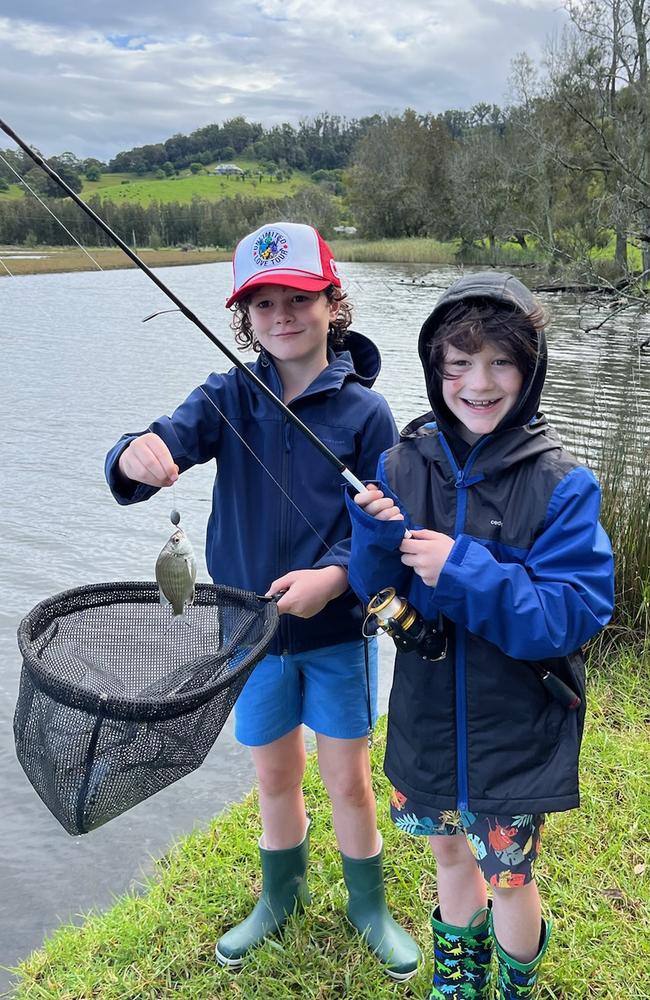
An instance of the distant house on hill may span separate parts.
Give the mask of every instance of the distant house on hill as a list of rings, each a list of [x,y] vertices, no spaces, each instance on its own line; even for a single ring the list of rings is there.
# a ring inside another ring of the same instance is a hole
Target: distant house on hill
[[[243,176],[244,171],[235,164],[231,163],[224,163],[218,165],[214,170],[214,174],[219,175],[234,175]]]

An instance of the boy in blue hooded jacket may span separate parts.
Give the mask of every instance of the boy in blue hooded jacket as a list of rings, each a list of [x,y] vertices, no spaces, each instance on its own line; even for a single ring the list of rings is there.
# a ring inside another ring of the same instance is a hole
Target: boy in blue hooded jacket
[[[349,895],[347,915],[394,979],[408,979],[415,973],[420,955],[416,944],[388,913],[384,897],[381,848],[366,737],[376,711],[377,661],[375,644],[366,645],[361,636],[362,611],[347,582],[350,531],[341,477],[310,442],[237,367],[224,374],[213,373],[171,414],[154,421],[146,432],[125,435],[108,454],[105,473],[114,496],[122,505],[143,501],[197,463],[218,461],[205,549],[208,570],[216,582],[268,595],[283,592],[277,604],[281,622],[268,655],[255,667],[235,706],[235,737],[251,749],[258,779],[263,832],[259,845],[263,879],[261,896],[250,915],[216,942],[217,961],[236,969],[250,950],[283,928],[289,915],[309,900],[306,878],[309,828],[302,788],[305,760],[303,724],[315,730],[321,775],[332,802],[333,820]],[[379,454],[396,440],[396,428],[385,399],[371,389],[380,367],[379,352],[369,340],[349,330],[351,315],[329,246],[312,226],[284,222],[261,227],[238,243],[233,260],[234,289],[226,305],[236,307],[233,323],[239,345],[259,353],[251,370],[360,478],[373,476]]]
[[[397,653],[389,710],[385,770],[393,785],[391,815],[397,826],[414,835],[428,835],[437,866],[439,905],[432,917],[436,963],[431,998],[491,997],[491,958],[496,941],[499,1000],[532,997],[551,926],[543,917],[534,872],[545,814],[578,806],[578,757],[584,719],[584,677],[581,647],[609,621],[613,606],[612,548],[599,522],[600,491],[594,476],[569,455],[538,409],[547,361],[543,313],[530,291],[512,275],[487,272],[464,276],[444,292],[420,332],[419,349],[432,411],[407,426],[399,444],[380,457],[375,483],[347,503],[354,523],[349,580],[364,602],[391,585],[429,622],[442,622],[447,651],[437,663],[422,656],[422,648]],[[539,676],[547,670],[574,691],[582,703],[576,712],[555,699]],[[490,909],[485,884],[493,892]]]

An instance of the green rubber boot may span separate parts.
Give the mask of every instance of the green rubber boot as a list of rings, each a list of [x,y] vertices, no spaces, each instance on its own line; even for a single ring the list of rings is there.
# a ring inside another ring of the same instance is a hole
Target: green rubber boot
[[[260,945],[266,938],[280,933],[290,915],[300,911],[311,901],[307,886],[306,876],[309,846],[309,825],[303,841],[295,847],[281,850],[269,850],[259,847],[262,873],[262,893],[254,908],[247,918],[224,934],[218,941],[215,948],[216,959],[221,964],[235,969],[241,967],[245,956],[250,950]]]
[[[543,957],[547,949],[551,932],[551,922],[542,920],[542,926],[539,949],[538,953],[532,961],[526,964],[518,962],[505,952],[496,940],[496,948],[498,963],[498,1000],[526,1000],[535,996],[539,968]]]
[[[363,859],[353,859],[341,854],[344,878],[349,894],[347,913],[348,918],[357,931],[363,936],[371,950],[385,967],[389,977],[399,981],[408,980],[416,973],[421,957],[420,949],[408,933],[398,925],[388,911],[385,899],[383,872],[383,845],[375,856]]]
[[[492,975],[491,966],[493,951],[493,940],[489,907],[485,907],[477,911],[463,928],[445,923],[440,918],[440,907],[434,911],[431,919],[434,942],[434,977],[429,1000],[488,1000],[492,995]]]

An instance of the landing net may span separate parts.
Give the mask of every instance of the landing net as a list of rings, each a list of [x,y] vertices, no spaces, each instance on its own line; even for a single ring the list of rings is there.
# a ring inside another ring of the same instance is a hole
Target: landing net
[[[222,586],[197,584],[195,603],[186,609],[185,619],[172,619],[171,608],[160,604],[158,585],[147,581],[89,585],[64,592],[39,603],[21,622],[17,635],[23,663],[14,723],[15,748],[23,769],[44,803],[70,834],[82,834],[100,826],[198,767],[213,745],[253,667],[265,653],[279,623],[276,602],[245,591]]]

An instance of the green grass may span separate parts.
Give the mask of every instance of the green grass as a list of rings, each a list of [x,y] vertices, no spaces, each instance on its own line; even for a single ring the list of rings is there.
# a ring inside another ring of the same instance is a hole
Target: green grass
[[[455,263],[454,254],[457,244],[453,242],[445,243],[425,238],[415,238],[367,240],[344,238],[328,241],[336,259],[349,262],[393,262],[451,264]]]
[[[193,175],[188,169],[179,175],[157,180],[150,174],[141,176],[133,173],[102,174],[98,181],[84,181],[80,196],[85,200],[93,196],[117,201],[134,202],[145,206],[154,201],[188,203],[195,197],[212,201],[234,196],[283,198],[294,194],[303,187],[312,183],[307,174],[295,172],[286,180],[278,181],[268,176],[243,178],[202,174]],[[0,192],[0,200],[7,200],[21,197],[25,189],[20,184],[10,185],[8,192]],[[242,169],[256,170],[260,165],[241,162]],[[208,165],[205,170],[212,171],[215,165]]]
[[[589,259],[595,263],[602,261],[613,261],[615,256],[616,238],[613,231],[608,242],[604,247],[592,248],[589,255]],[[636,246],[630,241],[628,244],[628,257],[627,262],[629,271],[640,271],[642,268],[642,252],[640,247]]]
[[[0,200],[10,201],[11,200],[16,200],[22,197],[26,189],[22,185],[15,183],[17,184],[9,184],[8,190],[0,191]]]
[[[345,895],[327,800],[318,778],[315,757],[310,754],[306,784],[307,805],[313,817],[310,880],[313,903],[306,914],[293,918],[282,940],[267,942],[236,976],[216,966],[212,951],[218,934],[248,913],[259,889],[256,843],[259,830],[255,793],[214,821],[207,832],[194,832],[168,852],[142,894],[122,897],[108,913],[89,916],[81,928],[63,927],[20,966],[19,1000],[216,1000],[221,997],[236,1000],[328,1000],[340,996],[358,1000],[427,997],[430,982],[432,953],[428,918],[435,901],[435,869],[425,841],[400,834],[388,821],[388,785],[381,771],[385,727],[381,724],[373,754],[373,771],[380,809],[380,826],[385,835],[387,892],[393,912],[418,937],[427,962],[416,978],[403,986],[392,984],[350,930],[344,918]],[[650,998],[649,878],[650,812],[648,789],[650,784],[648,664],[623,651],[609,661],[609,671],[590,677],[590,709],[582,761],[582,810],[548,817],[538,873],[546,913],[553,916],[555,930],[543,969],[540,997],[546,1000]]]
[[[460,240],[443,242],[421,236],[411,238],[374,240],[338,239],[330,241],[335,257],[341,261],[370,262],[429,263],[443,265],[451,265],[459,263]],[[467,250],[463,257],[463,262],[467,264],[479,264],[503,266],[513,266],[543,262],[539,252],[533,248],[524,249],[519,244],[506,242],[501,244],[493,250],[486,247],[475,246]]]

